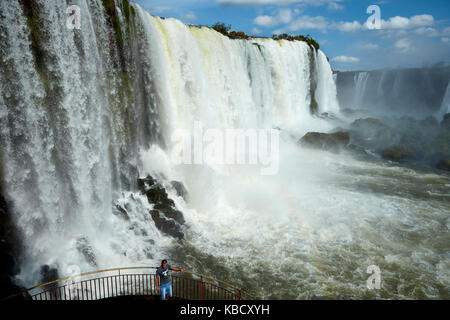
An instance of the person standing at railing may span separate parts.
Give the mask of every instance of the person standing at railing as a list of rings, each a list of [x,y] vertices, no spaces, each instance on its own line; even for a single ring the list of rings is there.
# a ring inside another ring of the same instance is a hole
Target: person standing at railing
[[[166,298],[166,294],[168,294],[170,299],[171,297],[172,299],[172,289],[170,277],[169,272],[170,270],[184,272],[186,270],[174,267],[173,267],[167,264],[167,260],[162,260],[161,265],[157,270],[156,273],[156,288],[157,292],[160,292],[161,296],[161,300],[165,300]]]

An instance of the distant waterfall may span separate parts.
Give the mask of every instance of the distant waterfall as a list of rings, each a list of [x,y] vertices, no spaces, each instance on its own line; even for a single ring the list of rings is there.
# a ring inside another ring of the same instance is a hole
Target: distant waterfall
[[[446,91],[444,98],[442,102],[441,108],[439,114],[440,117],[444,116],[445,114],[450,113],[450,80]]]
[[[370,75],[368,72],[360,72],[362,73],[355,74],[355,80],[356,86],[354,98],[353,108],[357,108],[364,105],[364,101],[363,100],[365,93],[367,85],[367,82]]]
[[[433,115],[440,116],[442,103],[443,103],[450,78],[450,67],[444,68],[405,69],[393,70],[378,70],[366,72],[338,72],[336,76],[336,81],[339,104],[341,109],[363,109],[379,115],[394,115],[401,116],[405,115],[417,118],[421,118]]]

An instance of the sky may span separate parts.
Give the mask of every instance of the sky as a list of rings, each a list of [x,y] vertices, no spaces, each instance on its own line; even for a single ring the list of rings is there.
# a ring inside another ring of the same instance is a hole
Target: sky
[[[223,22],[232,26],[232,30],[243,31],[249,35],[270,37],[274,34],[287,33],[293,35],[310,35],[319,42],[322,51],[329,57],[333,70],[368,70],[388,68],[423,67],[439,65],[450,65],[450,0],[270,0],[134,0],[153,15],[176,18],[188,24],[211,26],[217,22]]]

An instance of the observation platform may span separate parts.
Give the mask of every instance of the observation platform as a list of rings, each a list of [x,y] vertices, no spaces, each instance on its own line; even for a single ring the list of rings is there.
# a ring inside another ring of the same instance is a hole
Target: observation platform
[[[154,270],[158,267],[130,267],[128,268],[119,268],[96,271],[72,276],[35,286],[8,297],[4,300],[22,299],[46,301],[71,300],[156,300],[160,300],[160,296],[156,290],[156,275]],[[223,281],[207,276],[185,271],[182,276],[171,274],[173,300],[255,300],[256,298],[243,290]]]

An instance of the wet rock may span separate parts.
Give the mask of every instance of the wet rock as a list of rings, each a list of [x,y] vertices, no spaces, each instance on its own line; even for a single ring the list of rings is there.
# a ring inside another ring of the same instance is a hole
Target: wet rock
[[[11,278],[21,271],[17,268],[18,262],[18,257],[20,253],[20,247],[21,241],[17,229],[13,223],[12,218],[6,198],[3,196],[1,184],[0,187],[0,262],[0,300],[3,298],[16,293],[24,289],[14,284]],[[19,296],[15,299],[23,299],[23,296]]]
[[[326,112],[322,113],[317,117],[327,120],[338,120],[338,119],[334,114]]]
[[[349,144],[347,147],[347,149],[355,153],[359,154],[368,155],[367,151],[362,147],[354,144]]]
[[[409,156],[409,152],[408,151],[405,147],[401,146],[395,146],[384,150],[381,154],[384,159],[392,160],[396,161],[403,160]]]
[[[350,126],[351,130],[362,131],[366,132],[370,134],[376,134],[389,128],[387,125],[383,124],[380,120],[373,118],[366,118],[364,119],[360,119],[353,121],[351,125]]]
[[[329,134],[314,132],[309,132],[299,141],[304,146],[306,146],[321,149],[323,150],[338,151],[343,148],[344,148],[349,144],[350,140],[349,134],[346,132],[338,132]]]
[[[145,192],[146,195],[149,202],[150,203],[158,204],[158,205],[169,208],[175,206],[175,204],[173,200],[169,198],[167,193],[164,187],[163,186],[158,184],[153,186]]]
[[[352,144],[358,145],[366,149],[374,151],[381,154],[382,150],[392,147],[394,143],[399,143],[401,136],[379,120],[374,118],[357,119],[350,125],[350,129],[349,133],[351,138]]]
[[[113,214],[117,215],[118,216],[124,220],[127,221],[131,220],[130,219],[128,213],[128,211],[120,205],[116,203],[115,210],[113,210]]]
[[[150,213],[156,227],[162,232],[170,236],[180,239],[184,238],[182,227],[185,221],[183,213],[176,209],[174,201],[168,197],[168,193],[162,184],[157,181],[156,179],[149,175],[145,178],[138,179],[138,185],[142,193],[146,195],[149,203],[154,205]],[[172,181],[171,184],[180,196],[187,196],[187,191],[181,182]]]
[[[82,254],[90,265],[96,267],[97,265],[95,254],[92,247],[89,243],[87,239],[84,237],[82,237],[77,240],[76,245],[77,250]]]
[[[144,254],[147,259],[152,259],[154,258],[153,254],[150,250],[149,248],[146,248],[142,251],[144,251]]]
[[[138,186],[140,190],[144,192],[157,183],[155,179],[149,175],[145,178],[138,178],[137,181]]]
[[[176,181],[172,181],[170,182],[172,186],[176,191],[178,196],[182,197],[186,202],[188,198],[188,194],[187,190],[182,182]]]
[[[435,117],[431,116],[421,121],[420,122],[421,125],[432,128],[439,128],[440,124],[439,122]]]
[[[177,210],[173,208],[169,208],[158,206],[160,205],[155,205],[154,209],[158,210],[162,212],[163,212],[166,217],[174,220],[180,224],[184,224],[185,222],[184,216],[183,216],[182,212]]]
[[[184,239],[184,235],[182,231],[181,232],[180,224],[176,222],[177,221],[171,219],[167,219],[159,210],[151,210],[150,213],[154,222],[155,222],[155,226],[162,232],[167,235],[174,237],[178,239]]]
[[[441,125],[443,128],[450,129],[450,113],[446,113],[448,114],[445,114],[442,121],[441,120]]]
[[[445,159],[437,163],[436,168],[441,170],[450,171],[450,159]]]

